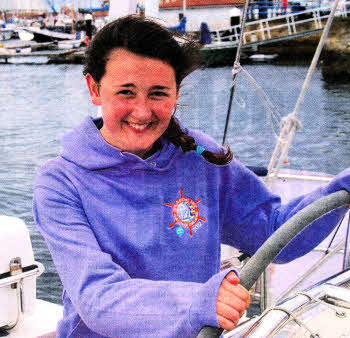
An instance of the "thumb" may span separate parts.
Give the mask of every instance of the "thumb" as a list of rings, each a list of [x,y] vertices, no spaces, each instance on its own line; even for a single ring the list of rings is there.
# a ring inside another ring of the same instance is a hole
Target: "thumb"
[[[237,275],[233,272],[230,272],[226,277],[226,278],[231,284],[238,285],[239,283],[239,279]]]

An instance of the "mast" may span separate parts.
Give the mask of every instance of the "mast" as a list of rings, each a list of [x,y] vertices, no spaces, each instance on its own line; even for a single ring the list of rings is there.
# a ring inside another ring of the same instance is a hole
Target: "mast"
[[[46,2],[53,12],[55,14],[57,14],[57,12],[55,8],[54,1],[55,0],[46,0]]]

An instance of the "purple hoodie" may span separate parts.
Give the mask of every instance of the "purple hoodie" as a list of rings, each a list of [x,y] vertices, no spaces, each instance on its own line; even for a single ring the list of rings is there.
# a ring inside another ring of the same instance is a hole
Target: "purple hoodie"
[[[213,165],[194,152],[185,153],[161,137],[161,149],[145,160],[111,146],[105,142],[91,117],[87,117],[82,124],[64,136],[62,154],[44,165],[39,171],[34,188],[34,219],[46,241],[64,288],[63,296],[64,316],[57,329],[57,337],[195,337],[203,325],[218,326],[216,311],[216,296],[222,281],[228,271],[219,272],[220,262],[220,243],[226,243],[250,254],[255,252],[272,232],[299,210],[316,199],[341,188],[350,189],[349,171],[328,186],[281,207],[279,197],[271,193],[257,176],[235,160],[224,166]],[[308,252],[329,234],[346,209],[342,208],[315,222],[292,242],[277,258],[277,262],[287,262]],[[218,151],[219,147],[213,140],[197,131],[189,131],[198,144],[209,150]]]

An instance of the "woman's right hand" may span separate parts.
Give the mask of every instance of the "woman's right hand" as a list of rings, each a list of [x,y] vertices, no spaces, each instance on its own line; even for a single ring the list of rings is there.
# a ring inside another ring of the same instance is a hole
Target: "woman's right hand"
[[[234,272],[230,272],[225,278],[222,283],[219,289],[217,299],[216,308],[218,320],[220,327],[226,330],[232,330],[237,324],[239,320],[243,315],[248,308],[250,304],[250,296],[248,291],[244,287],[239,284],[239,279]]]

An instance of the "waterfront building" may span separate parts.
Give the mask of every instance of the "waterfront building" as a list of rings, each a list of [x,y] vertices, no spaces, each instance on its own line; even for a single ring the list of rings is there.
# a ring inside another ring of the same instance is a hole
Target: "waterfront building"
[[[187,20],[186,31],[198,31],[202,22],[206,22],[211,30],[226,29],[232,25],[238,24],[241,11],[240,8],[244,5],[244,0],[159,0],[159,17],[169,25],[174,26],[178,24],[183,16],[186,16]]]

